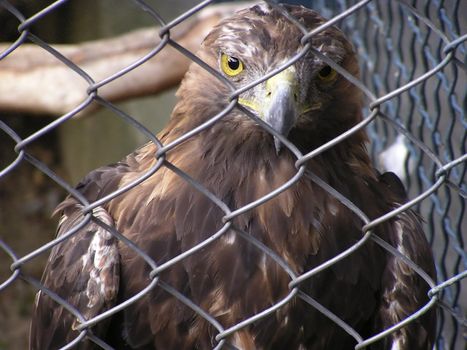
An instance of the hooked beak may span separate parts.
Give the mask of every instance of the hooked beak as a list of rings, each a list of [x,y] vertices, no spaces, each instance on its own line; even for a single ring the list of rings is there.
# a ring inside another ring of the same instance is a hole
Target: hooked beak
[[[254,103],[245,99],[239,98],[239,103],[254,110],[260,117],[279,133],[286,137],[294,125],[298,117],[299,111],[298,103],[299,89],[298,80],[296,74],[295,66],[291,66],[269,79],[265,83],[265,89],[259,94],[263,97],[255,99]],[[274,145],[278,155],[282,145],[279,139],[274,136]]]
[[[298,116],[298,83],[294,66],[290,66],[285,70],[267,80],[266,83],[266,110],[264,116],[264,120],[282,135],[286,137],[294,125]],[[278,138],[274,136],[274,143],[277,155],[279,154],[282,144]]]

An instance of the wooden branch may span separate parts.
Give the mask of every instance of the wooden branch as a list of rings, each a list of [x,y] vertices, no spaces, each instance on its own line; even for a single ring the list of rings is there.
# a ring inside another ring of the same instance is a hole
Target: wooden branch
[[[88,84],[84,79],[45,50],[33,44],[23,44],[0,62],[0,111],[9,111],[42,114],[60,115],[69,111],[85,100]],[[160,41],[157,28],[147,28],[113,38],[81,43],[74,45],[51,45],[58,51],[86,72],[97,82],[121,70],[139,59],[152,50]],[[98,89],[99,95],[113,102],[139,96],[155,94],[178,84],[189,66],[190,60],[168,45],[154,57],[134,70]],[[171,38],[192,52],[196,52],[201,42],[213,26],[221,19],[244,7],[251,5],[251,3],[236,3],[208,7],[176,27],[171,32]],[[10,44],[0,44],[0,53],[7,49]],[[87,113],[97,107],[96,103],[82,112]]]

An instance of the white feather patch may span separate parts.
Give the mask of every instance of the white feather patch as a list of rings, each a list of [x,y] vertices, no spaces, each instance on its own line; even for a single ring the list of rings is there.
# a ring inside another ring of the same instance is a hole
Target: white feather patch
[[[118,285],[118,276],[115,276],[114,268],[119,264],[119,255],[117,245],[117,241],[110,232],[97,224],[93,224],[94,234],[88,247],[87,254],[82,256],[82,266],[83,272],[87,272],[89,276],[85,293],[88,300],[87,307],[92,308],[99,304],[102,304],[116,296]],[[98,207],[93,210],[93,215],[108,226],[113,227],[113,220],[102,207]]]
[[[402,340],[399,336],[398,338],[396,338],[393,342],[390,350],[402,350]]]
[[[234,244],[236,240],[236,236],[234,232],[228,232],[222,236],[222,240],[228,245],[232,245]]]

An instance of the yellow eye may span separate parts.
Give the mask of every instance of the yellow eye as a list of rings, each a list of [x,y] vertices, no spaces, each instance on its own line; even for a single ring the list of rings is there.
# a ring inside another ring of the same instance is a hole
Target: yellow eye
[[[321,69],[318,73],[318,78],[323,82],[330,82],[336,78],[337,74],[337,73],[334,69],[329,66],[325,66],[325,67]]]
[[[221,59],[221,67],[223,72],[229,76],[235,76],[242,72],[244,68],[242,61],[235,57],[224,54],[222,54]]]

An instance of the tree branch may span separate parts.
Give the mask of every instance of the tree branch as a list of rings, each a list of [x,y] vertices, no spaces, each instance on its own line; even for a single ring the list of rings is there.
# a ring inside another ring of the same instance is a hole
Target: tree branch
[[[84,79],[48,52],[34,44],[23,44],[0,62],[0,111],[24,112],[34,114],[45,114],[60,115],[69,111],[81,103],[87,96],[86,91],[88,84]],[[157,28],[146,28],[113,38],[81,43],[74,45],[51,45],[59,52],[81,68],[97,82],[110,76],[136,61],[152,50],[160,41]],[[139,67],[99,89],[99,95],[113,102],[139,96],[155,94],[178,84],[184,75],[191,61],[167,44],[159,53]],[[252,3],[225,4],[209,7],[171,30],[171,38],[190,51],[196,52],[201,42],[213,26],[221,19]],[[0,44],[0,53],[8,48],[10,44]],[[96,103],[83,111],[86,113],[97,107]]]

